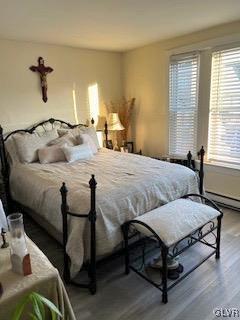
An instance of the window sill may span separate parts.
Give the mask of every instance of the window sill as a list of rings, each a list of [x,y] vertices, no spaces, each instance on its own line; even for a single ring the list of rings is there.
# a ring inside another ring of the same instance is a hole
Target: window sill
[[[206,160],[205,162],[204,160],[204,165],[215,168],[215,169],[219,171],[221,170],[222,172],[224,171],[229,172],[229,170],[233,171],[238,175],[240,175],[240,165],[236,165],[227,163],[223,163],[214,161],[210,161]],[[200,161],[201,160],[196,160],[197,165],[199,165]]]

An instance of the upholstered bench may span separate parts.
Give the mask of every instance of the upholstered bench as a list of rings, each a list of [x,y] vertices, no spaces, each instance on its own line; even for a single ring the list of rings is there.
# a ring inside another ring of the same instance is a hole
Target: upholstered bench
[[[201,195],[195,194],[189,194],[180,199],[171,202],[125,223],[122,227],[124,237],[125,249],[125,259],[126,275],[132,269],[149,282],[162,291],[162,299],[163,303],[167,303],[168,299],[168,291],[209,258],[215,254],[217,260],[220,256],[220,240],[222,212],[214,202]],[[161,250],[162,266],[161,273],[162,283],[160,285],[147,278],[148,277],[130,264],[129,251],[129,240],[132,236],[133,230],[148,238],[151,238],[157,241]],[[199,242],[212,248],[211,253],[204,257],[201,261],[168,287],[167,280],[167,256],[173,258],[182,253],[197,242]],[[210,233],[215,235],[215,244],[209,242],[205,239]],[[176,247],[181,243],[181,249],[176,251]],[[201,199],[201,202],[194,201],[192,200]]]

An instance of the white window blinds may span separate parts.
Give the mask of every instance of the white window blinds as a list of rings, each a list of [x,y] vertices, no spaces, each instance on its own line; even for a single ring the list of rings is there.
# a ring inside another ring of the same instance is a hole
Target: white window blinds
[[[199,62],[199,55],[195,53],[191,53],[187,55],[172,56],[170,61],[169,80],[169,154],[176,156],[186,156],[189,150],[196,155],[197,134],[198,100],[198,84]]]
[[[212,66],[211,89],[210,109],[209,126],[208,157],[209,160],[232,163],[235,164],[240,164],[240,47],[232,49],[214,52],[212,56]]]

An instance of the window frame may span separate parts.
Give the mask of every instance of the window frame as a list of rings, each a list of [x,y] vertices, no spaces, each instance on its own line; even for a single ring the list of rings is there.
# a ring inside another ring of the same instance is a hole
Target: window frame
[[[197,115],[195,120],[196,130],[195,128],[194,138],[195,140],[193,144],[196,146],[196,150],[187,150],[190,151],[195,156],[196,156],[198,149],[198,141],[199,119],[199,114],[200,86],[201,61],[201,53],[198,49],[193,51],[187,51],[182,53],[174,54],[174,53],[169,56],[168,73],[168,136],[168,155],[172,158],[185,158],[187,155],[187,153],[183,155],[184,154],[175,154],[170,152],[170,132],[171,128],[170,123],[170,81],[171,73],[170,75],[171,65],[172,61],[179,61],[190,56],[195,56],[197,57],[197,61],[196,92],[196,101]]]
[[[200,42],[192,45],[186,46],[182,46],[178,48],[168,50],[167,79],[167,85],[168,92],[167,97],[169,98],[169,74],[170,60],[171,56],[176,55],[183,55],[189,52],[198,52],[200,56],[199,75],[198,107],[198,118],[197,141],[197,150],[200,150],[201,146],[204,146],[205,152],[205,163],[212,166],[223,167],[227,170],[231,170],[231,169],[240,171],[240,165],[232,164],[221,162],[222,163],[208,159],[208,139],[209,123],[210,101],[211,81],[212,53],[216,51],[231,49],[236,47],[240,47],[240,36],[233,36],[231,37],[226,37],[218,38]],[[167,141],[166,142],[166,153],[169,158],[169,127],[170,123],[169,114],[169,100],[167,101],[167,112],[168,128],[166,132]]]
[[[215,159],[210,159],[210,153],[209,149],[210,141],[210,121],[211,109],[210,111],[211,105],[211,101],[212,81],[212,75],[213,55],[214,53],[227,50],[233,50],[239,48],[239,52],[240,50],[240,42],[234,42],[236,43],[227,44],[219,46],[212,48],[209,51],[211,55],[210,57],[211,61],[210,60],[211,65],[211,69],[208,71],[210,76],[209,87],[209,92],[208,115],[208,123],[207,140],[205,140],[205,142],[207,147],[206,158],[207,158],[206,162],[213,165],[239,170],[240,168],[240,163],[238,164],[235,162],[227,161],[223,161]]]

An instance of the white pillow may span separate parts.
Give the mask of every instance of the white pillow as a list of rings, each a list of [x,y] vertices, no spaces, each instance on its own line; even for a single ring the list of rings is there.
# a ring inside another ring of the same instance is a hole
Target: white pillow
[[[72,129],[68,128],[61,128],[57,130],[59,136],[61,137],[68,133],[70,133],[74,136],[76,137],[77,136],[81,133],[81,127],[77,127]],[[84,126],[83,128],[85,128]]]
[[[98,150],[100,147],[96,132],[94,127],[88,127],[80,126],[82,127],[77,127],[73,129],[58,129],[57,131],[60,137],[61,137],[67,133],[71,133],[74,137],[78,137],[80,134],[85,133],[91,136],[91,137],[95,144]]]
[[[38,154],[37,150],[47,145],[50,141],[58,137],[56,130],[52,130],[50,131],[45,132],[40,136],[36,133],[31,134],[29,133],[17,134],[13,136],[13,139],[21,162],[25,163],[29,163],[38,161]]]
[[[93,140],[90,135],[89,135],[85,133],[81,134],[77,137],[77,139],[79,144],[89,144],[90,147],[93,153],[94,154],[95,154],[99,151],[98,150]]]
[[[95,144],[97,149],[100,149],[100,147],[98,139],[95,128],[93,127],[84,127],[86,128],[82,128],[82,133],[88,134],[92,139]]]
[[[14,166],[20,162],[20,161],[16,147],[15,143],[12,137],[9,137],[5,143],[6,152],[8,163],[11,165],[9,166]]]
[[[53,145],[54,146],[45,147],[38,150],[38,155],[40,163],[43,164],[58,162],[62,161],[66,161],[65,155],[61,147]]]
[[[64,135],[53,140],[48,143],[48,146],[58,145],[60,147],[65,145],[72,146],[77,145],[78,143],[77,139],[72,135],[73,134],[69,132]]]
[[[87,144],[82,144],[77,146],[71,147],[62,147],[62,149],[68,162],[73,162],[79,160],[88,160],[92,158],[93,157],[93,153],[89,145]]]

